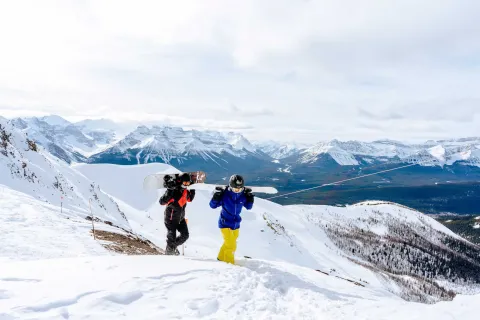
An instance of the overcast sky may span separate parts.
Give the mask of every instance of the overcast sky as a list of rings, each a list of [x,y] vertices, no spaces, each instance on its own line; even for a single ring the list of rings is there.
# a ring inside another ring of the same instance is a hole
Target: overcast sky
[[[406,141],[419,141],[447,137],[480,136],[480,1],[470,0],[376,0],[332,0],[150,1],[16,1],[0,1],[0,115],[7,117],[50,114],[58,114],[70,120],[102,117],[117,120],[157,120],[181,126],[203,126],[207,128],[240,131],[250,138],[310,142],[335,138],[369,140],[388,138]]]

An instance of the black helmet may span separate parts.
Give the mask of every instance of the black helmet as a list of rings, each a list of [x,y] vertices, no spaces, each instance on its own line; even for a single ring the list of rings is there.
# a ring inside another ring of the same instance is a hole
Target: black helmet
[[[183,182],[191,182],[191,178],[189,174],[187,173],[183,173],[180,177],[180,181]]]
[[[178,178],[178,180],[177,180],[180,186],[185,189],[186,188],[191,184],[191,179],[189,174],[187,173],[182,173]],[[188,184],[185,184],[185,182],[188,182]]]
[[[244,181],[243,177],[237,174],[235,174],[231,176],[229,182],[229,186],[232,188],[243,188],[244,186]]]

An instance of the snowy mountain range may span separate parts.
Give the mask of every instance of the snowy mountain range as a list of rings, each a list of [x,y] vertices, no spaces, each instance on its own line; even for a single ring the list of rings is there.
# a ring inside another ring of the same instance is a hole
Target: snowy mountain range
[[[199,189],[187,209],[190,233],[183,256],[173,257],[154,255],[142,257],[120,250],[117,238],[128,237],[128,250],[140,242],[158,250],[165,247],[164,208],[157,203],[160,192],[149,193],[142,190],[143,177],[148,173],[178,171],[173,167],[159,163],[130,166],[107,164],[77,164],[70,166],[53,156],[6,120],[0,118],[0,260],[0,316],[7,319],[26,318],[161,318],[257,318],[350,319],[364,313],[372,318],[419,319],[427,313],[439,319],[458,315],[457,319],[476,319],[476,300],[480,291],[480,248],[461,238],[436,221],[414,210],[391,203],[371,201],[345,207],[315,206],[283,206],[257,197],[253,209],[243,212],[242,228],[236,253],[237,266],[230,266],[215,260],[221,241],[217,226],[218,212],[209,207],[211,192]],[[93,239],[92,215],[97,237],[106,234],[111,236]]]
[[[314,163],[319,160],[322,156],[328,155],[339,164],[347,166],[395,161],[407,163],[417,163],[423,166],[430,166],[437,165],[441,166],[459,163],[466,165],[480,167],[480,138],[467,138],[455,140],[427,141],[425,144],[417,144],[409,145],[394,141],[388,140],[383,140],[371,142],[367,142],[351,141],[343,142],[336,140],[319,143],[305,150],[301,151],[301,157],[300,162],[305,163]]]
[[[92,156],[90,162],[100,162],[121,163],[125,162],[138,164],[143,163],[154,162],[171,163],[175,162],[179,164],[194,158],[204,161],[211,161],[220,164],[224,161],[226,157],[233,157],[243,159],[248,156],[257,157],[265,157],[265,155],[258,153],[255,147],[252,146],[249,141],[240,134],[209,131],[187,130],[178,127],[156,126],[149,128],[145,126],[139,126],[132,132],[109,148],[99,153]]]
[[[240,133],[211,131],[187,130],[178,127],[160,126],[138,126],[133,123],[120,124],[109,120],[89,120],[73,123],[54,115],[45,117],[17,118],[12,121],[14,125],[56,156],[68,162],[108,162],[126,164],[146,163],[155,161],[181,166],[187,163],[194,165],[208,163],[213,166],[230,168],[235,162],[248,160],[256,165],[272,163],[287,163],[291,166],[297,164],[314,164],[327,158],[342,166],[353,166],[392,162],[416,163],[425,166],[449,166],[455,164],[480,167],[480,137],[433,141],[431,140],[421,144],[410,144],[389,140],[382,140],[371,142],[333,140],[321,142],[313,146],[297,143],[283,143],[272,141],[259,141],[251,142]]]
[[[107,120],[89,120],[76,123],[72,123],[58,116],[45,116],[47,117],[16,118],[12,120],[12,124],[26,134],[33,140],[44,147],[51,153],[57,157],[67,162],[85,162],[90,155],[97,153],[111,145],[122,137],[122,126],[116,124]]]

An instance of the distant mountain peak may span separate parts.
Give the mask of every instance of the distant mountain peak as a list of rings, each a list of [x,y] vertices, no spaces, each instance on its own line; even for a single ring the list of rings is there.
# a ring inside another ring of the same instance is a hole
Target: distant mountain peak
[[[72,124],[72,123],[61,117],[57,115],[49,115],[47,116],[46,116],[38,118],[38,119],[47,123],[53,126],[67,126]]]

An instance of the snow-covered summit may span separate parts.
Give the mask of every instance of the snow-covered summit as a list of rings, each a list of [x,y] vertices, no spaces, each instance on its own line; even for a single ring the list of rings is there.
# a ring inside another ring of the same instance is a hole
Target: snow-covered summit
[[[227,132],[229,133],[224,134],[229,144],[236,150],[245,150],[252,153],[256,152],[257,150],[244,136],[238,133],[231,132]]]
[[[50,116],[46,116],[39,118],[39,120],[47,123],[53,126],[60,126],[64,127],[70,125],[71,123],[65,119],[59,116],[55,115],[48,115]]]
[[[298,143],[283,143],[271,140],[266,141],[255,141],[254,146],[274,159],[278,160],[287,158],[293,156],[297,154],[302,150],[307,148],[307,145],[302,145]]]

